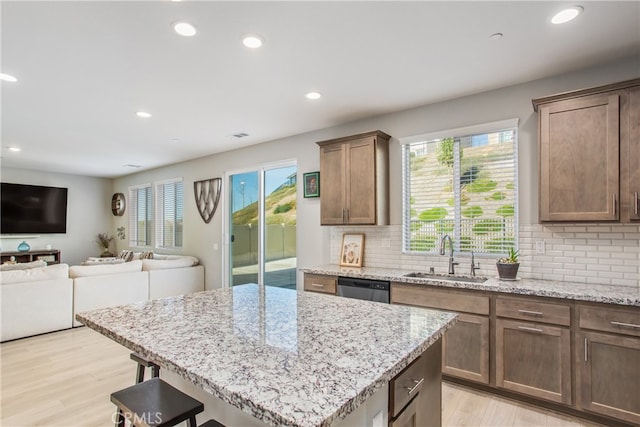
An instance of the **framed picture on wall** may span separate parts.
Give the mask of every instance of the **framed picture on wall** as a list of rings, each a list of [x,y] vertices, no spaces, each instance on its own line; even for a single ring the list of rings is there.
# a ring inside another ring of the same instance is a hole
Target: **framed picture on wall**
[[[320,185],[319,176],[320,174],[318,170],[317,172],[311,172],[303,174],[304,198],[314,198],[320,196]]]
[[[364,242],[365,238],[364,234],[354,233],[345,233],[343,236],[340,257],[340,266],[355,267],[361,267],[363,263],[364,251]]]

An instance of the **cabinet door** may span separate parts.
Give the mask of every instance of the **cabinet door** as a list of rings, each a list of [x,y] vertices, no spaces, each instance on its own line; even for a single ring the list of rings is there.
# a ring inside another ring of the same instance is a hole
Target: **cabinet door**
[[[458,322],[444,334],[443,345],[443,356],[442,373],[489,385],[489,317],[465,314],[459,314]]]
[[[571,404],[571,373],[570,332],[568,328],[564,328],[525,322],[496,319],[496,386],[502,388],[530,395],[535,397],[566,404]]]
[[[625,120],[629,120],[625,127],[621,133],[622,140],[621,145],[625,151],[621,155],[621,160],[623,163],[622,178],[624,202],[628,210],[624,214],[623,220],[637,221],[640,220],[640,86],[629,90],[626,98],[627,104],[624,113]],[[621,120],[621,124],[626,125]]]
[[[540,221],[583,221],[618,220],[619,214],[619,94],[599,94],[565,101],[560,101],[542,106],[539,111],[540,165]]]
[[[346,146],[347,158],[347,177],[346,191],[347,223],[357,225],[376,224],[376,179],[375,144],[375,137],[369,137],[353,141]]]
[[[346,178],[345,174],[346,166],[345,145],[340,143],[320,147],[320,186],[321,208],[321,225],[339,225],[344,223],[346,218],[345,199],[345,192]]]
[[[314,292],[326,293],[336,295],[336,289],[337,277],[333,276],[328,276],[305,273],[304,276],[304,290]]]
[[[420,399],[416,396],[409,404],[395,419],[390,421],[389,426],[392,427],[422,427],[418,424],[417,415],[418,403]]]
[[[640,426],[640,339],[638,338],[587,332],[581,332],[576,335],[577,339],[576,352],[578,369],[576,374],[579,402],[581,409],[620,419]]]

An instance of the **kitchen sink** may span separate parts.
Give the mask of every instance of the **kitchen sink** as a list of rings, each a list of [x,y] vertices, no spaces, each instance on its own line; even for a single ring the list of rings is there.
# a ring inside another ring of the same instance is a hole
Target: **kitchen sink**
[[[489,279],[482,277],[470,277],[466,276],[446,275],[432,273],[420,272],[410,272],[412,273],[405,274],[404,277],[412,277],[416,278],[436,280],[447,281],[463,282],[474,283],[483,283]]]

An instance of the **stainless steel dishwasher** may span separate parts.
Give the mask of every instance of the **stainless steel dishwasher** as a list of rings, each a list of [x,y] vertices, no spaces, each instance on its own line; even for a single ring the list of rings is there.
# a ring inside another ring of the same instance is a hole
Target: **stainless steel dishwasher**
[[[337,295],[345,297],[386,303],[390,303],[390,281],[385,281],[343,277],[338,277]]]

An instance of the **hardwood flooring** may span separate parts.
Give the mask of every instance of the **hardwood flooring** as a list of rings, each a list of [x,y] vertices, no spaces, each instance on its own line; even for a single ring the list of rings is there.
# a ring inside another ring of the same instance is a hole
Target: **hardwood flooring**
[[[129,359],[129,351],[118,344],[87,328],[83,327],[0,344],[0,425],[4,427],[23,426],[112,426],[114,408],[109,399],[110,393],[135,383],[135,363]],[[539,426],[596,427],[594,424],[454,385],[443,384],[443,426]]]

